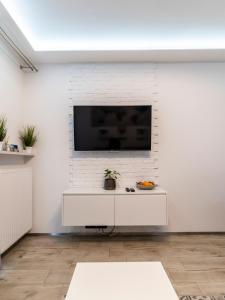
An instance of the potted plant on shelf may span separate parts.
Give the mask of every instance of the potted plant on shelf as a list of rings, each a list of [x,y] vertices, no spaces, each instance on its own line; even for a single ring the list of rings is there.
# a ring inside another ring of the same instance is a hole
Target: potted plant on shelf
[[[104,175],[105,179],[104,184],[104,189],[107,190],[112,190],[116,189],[116,180],[120,174],[120,173],[114,170],[106,169]]]
[[[3,151],[3,148],[4,140],[7,134],[7,130],[6,126],[7,120],[5,117],[0,117],[0,151]]]
[[[23,128],[23,130],[19,132],[19,138],[22,144],[23,148],[28,154],[32,154],[32,150],[34,145],[37,141],[37,134],[35,132],[35,126],[31,126],[27,125],[27,126]]]

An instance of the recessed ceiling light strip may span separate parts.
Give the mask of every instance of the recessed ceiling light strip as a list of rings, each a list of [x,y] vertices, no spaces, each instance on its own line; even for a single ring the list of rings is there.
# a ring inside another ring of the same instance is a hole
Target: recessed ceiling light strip
[[[4,40],[15,52],[21,59],[25,64],[25,67],[24,65],[20,65],[21,70],[28,69],[29,69],[33,72],[38,72],[38,70],[25,54],[21,51],[13,41],[7,34],[3,29],[4,28],[0,27],[0,35]]]

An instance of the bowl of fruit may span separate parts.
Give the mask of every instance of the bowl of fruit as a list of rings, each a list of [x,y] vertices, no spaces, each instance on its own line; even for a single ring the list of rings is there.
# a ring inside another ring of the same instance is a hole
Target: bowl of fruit
[[[154,189],[157,185],[152,181],[139,181],[141,182],[137,182],[136,185],[137,188],[143,190],[150,190]]]

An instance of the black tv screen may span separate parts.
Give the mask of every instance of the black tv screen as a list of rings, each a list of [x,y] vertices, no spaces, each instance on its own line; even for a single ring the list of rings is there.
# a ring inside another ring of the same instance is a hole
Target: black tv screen
[[[151,106],[74,106],[74,149],[78,151],[119,150],[151,150],[151,117],[152,113]]]

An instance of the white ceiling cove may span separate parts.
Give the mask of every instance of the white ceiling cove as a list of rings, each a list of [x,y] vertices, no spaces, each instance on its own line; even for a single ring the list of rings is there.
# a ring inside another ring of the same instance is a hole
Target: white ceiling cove
[[[109,0],[1,0],[0,14],[4,17],[4,26],[26,49],[27,53],[37,61],[44,62],[88,61],[143,60],[161,60],[165,61],[178,60],[217,60],[225,58],[225,0],[219,0]]]

